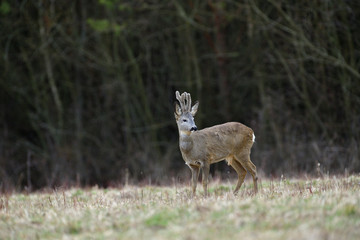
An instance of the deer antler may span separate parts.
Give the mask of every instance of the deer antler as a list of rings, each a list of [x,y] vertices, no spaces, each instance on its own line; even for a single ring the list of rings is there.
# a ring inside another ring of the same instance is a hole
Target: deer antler
[[[176,91],[176,99],[179,101],[181,110],[183,113],[192,111],[191,110],[191,95],[189,93],[185,92],[180,95],[179,91]]]

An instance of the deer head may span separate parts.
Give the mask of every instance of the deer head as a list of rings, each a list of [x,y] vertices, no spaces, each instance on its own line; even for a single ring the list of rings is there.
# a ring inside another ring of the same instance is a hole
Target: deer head
[[[175,113],[174,113],[177,123],[180,134],[183,134],[190,135],[191,132],[197,130],[197,126],[196,126],[194,121],[194,117],[198,109],[199,104],[197,101],[192,107],[191,104],[191,98],[190,94],[185,92],[181,94],[177,91],[176,92],[176,99],[179,101],[175,103]]]

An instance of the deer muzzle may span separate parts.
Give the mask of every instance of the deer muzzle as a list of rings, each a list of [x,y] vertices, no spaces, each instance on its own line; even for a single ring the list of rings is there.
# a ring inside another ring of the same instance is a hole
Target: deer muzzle
[[[195,126],[191,128],[190,131],[197,131],[197,127]]]

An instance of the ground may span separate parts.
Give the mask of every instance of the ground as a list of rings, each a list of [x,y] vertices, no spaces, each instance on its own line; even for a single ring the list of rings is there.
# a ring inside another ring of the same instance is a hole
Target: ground
[[[254,195],[251,181],[247,181],[236,197],[231,193],[235,183],[213,181],[210,185],[210,196],[206,198],[202,196],[202,190],[199,186],[197,197],[192,199],[189,186],[177,185],[166,187],[148,186],[142,187],[130,186],[108,189],[91,188],[86,190],[80,188],[49,190],[28,194],[12,193],[0,195],[0,239],[189,239],[335,239],[360,239],[360,175],[353,175],[346,177],[329,176],[324,178],[260,180],[259,194]]]

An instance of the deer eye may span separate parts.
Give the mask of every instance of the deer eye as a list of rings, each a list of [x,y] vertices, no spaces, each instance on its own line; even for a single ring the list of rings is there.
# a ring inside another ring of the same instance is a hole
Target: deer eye
[[[183,119],[183,122],[187,122],[187,119]]]

